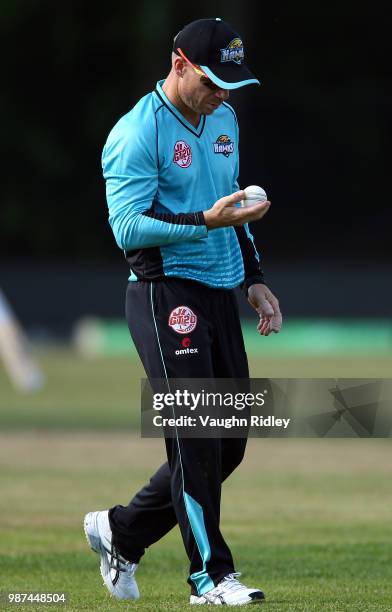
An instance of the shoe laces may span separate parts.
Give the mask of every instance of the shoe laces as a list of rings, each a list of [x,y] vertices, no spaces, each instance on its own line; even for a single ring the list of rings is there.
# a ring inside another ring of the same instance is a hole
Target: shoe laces
[[[221,582],[218,586],[224,589],[224,591],[236,591],[240,590],[244,588],[244,585],[236,578],[242,574],[239,572],[235,572],[227,575]]]
[[[136,570],[137,564],[131,562],[122,557],[116,547],[111,543],[111,550],[105,549],[110,556],[109,568],[120,572],[125,572],[132,573]]]
[[[221,581],[215,588],[208,592],[203,595],[204,599],[208,602],[214,604],[218,598],[224,604],[224,596],[229,590],[233,592],[244,589],[244,585],[237,580],[237,576],[242,574],[238,572],[234,572],[224,577]]]

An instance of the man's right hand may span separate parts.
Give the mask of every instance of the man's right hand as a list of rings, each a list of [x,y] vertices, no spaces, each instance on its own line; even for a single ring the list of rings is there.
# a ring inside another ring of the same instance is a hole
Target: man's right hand
[[[269,201],[259,202],[249,207],[244,208],[236,207],[235,204],[245,198],[245,192],[241,190],[218,200],[209,210],[203,212],[207,228],[211,230],[219,227],[236,226],[240,226],[247,223],[261,219],[269,209],[271,203]]]

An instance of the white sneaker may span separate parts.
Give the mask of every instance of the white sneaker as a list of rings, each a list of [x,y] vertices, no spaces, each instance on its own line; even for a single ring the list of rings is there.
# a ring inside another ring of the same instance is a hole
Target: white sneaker
[[[237,576],[242,575],[239,573],[230,573],[216,587],[200,596],[191,595],[190,600],[190,604],[203,605],[203,604],[212,605],[229,605],[234,606],[258,603],[262,603],[265,598],[264,594],[261,590],[248,588],[237,580]]]
[[[137,600],[140,596],[138,588],[134,575],[139,564],[129,562],[123,558],[112,544],[112,534],[109,522],[108,511],[89,512],[84,519],[84,529],[87,540],[92,550],[101,555],[100,569],[104,582],[110,593],[118,599],[124,600],[128,599]]]

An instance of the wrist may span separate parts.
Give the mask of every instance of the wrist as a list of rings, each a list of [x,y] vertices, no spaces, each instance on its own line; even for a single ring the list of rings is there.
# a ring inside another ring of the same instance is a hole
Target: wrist
[[[213,228],[212,215],[211,210],[205,210],[207,211],[203,211],[204,221],[207,228],[207,229],[211,229]]]
[[[241,286],[241,287],[244,292],[246,297],[248,297],[249,291],[250,288],[254,285],[261,284],[265,284],[264,274],[260,269],[257,273],[245,279]]]

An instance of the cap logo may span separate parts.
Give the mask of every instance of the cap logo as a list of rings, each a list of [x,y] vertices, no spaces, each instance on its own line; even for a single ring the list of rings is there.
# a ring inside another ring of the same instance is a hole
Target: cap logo
[[[234,144],[231,140],[229,136],[225,135],[220,135],[217,139],[213,144],[214,148],[214,154],[223,154],[226,158],[234,152]]]
[[[240,65],[244,58],[244,51],[243,44],[241,39],[237,37],[232,40],[225,49],[220,49],[221,53],[221,63],[232,61]]]

